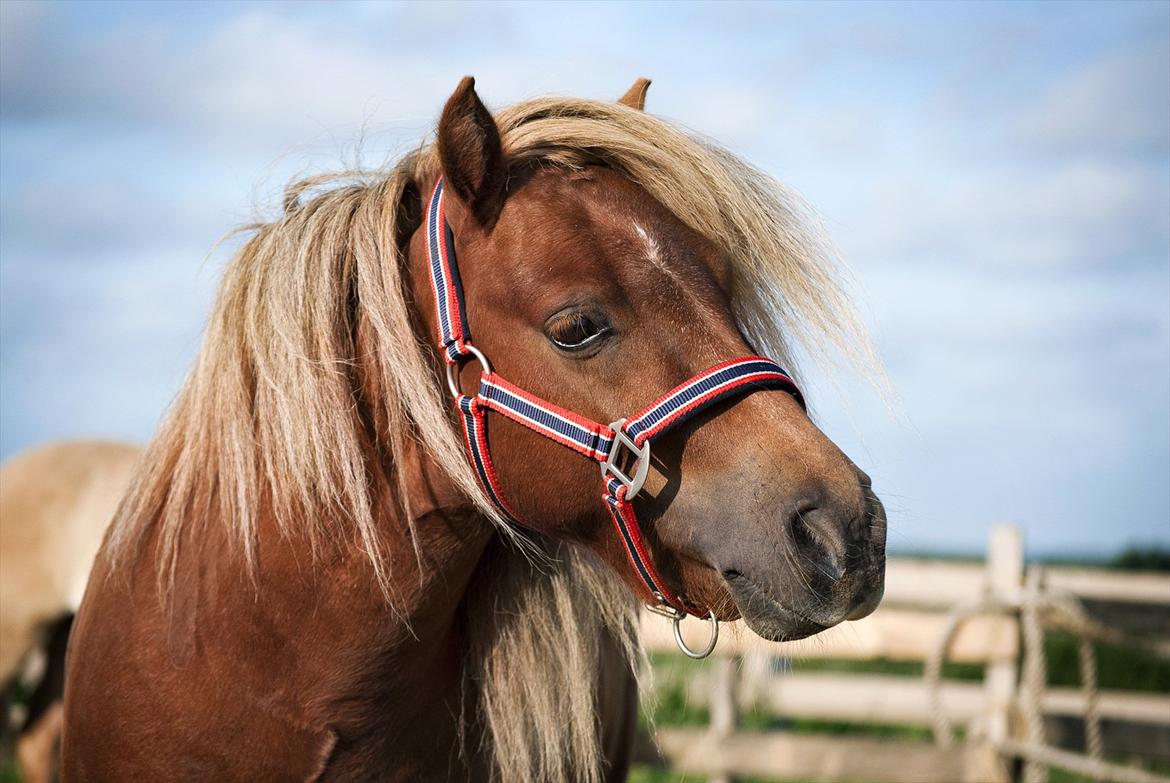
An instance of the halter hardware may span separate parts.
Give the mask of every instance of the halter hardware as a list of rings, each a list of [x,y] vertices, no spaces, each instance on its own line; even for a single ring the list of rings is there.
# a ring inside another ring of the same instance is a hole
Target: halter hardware
[[[719,622],[715,617],[714,612],[709,610],[707,619],[711,625],[711,631],[707,644],[699,650],[694,650],[688,646],[682,636],[681,629],[681,621],[687,617],[687,613],[666,604],[655,606],[648,606],[646,610],[672,620],[674,638],[681,652],[693,659],[704,659],[715,649],[719,636]]]
[[[462,346],[465,352],[459,357],[460,361],[449,361],[446,365],[446,378],[449,390],[456,400],[463,396],[458,384],[458,373],[470,358],[476,360],[481,364],[483,374],[490,375],[492,371],[490,363],[486,357],[480,350],[467,341]]]
[[[640,446],[626,434],[623,428],[626,422],[623,417],[607,425],[615,433],[611,449],[600,467],[603,480],[613,477],[626,487],[625,499],[629,501],[636,497],[642,488],[647,475],[650,462],[650,444],[648,440]],[[634,477],[630,477],[620,468],[623,450],[634,456]]]
[[[719,622],[716,618],[713,611],[709,611],[708,620],[711,626],[711,634],[707,643],[704,647],[697,651],[690,648],[682,638],[680,626],[681,618],[676,617],[673,621],[673,631],[676,644],[684,655],[693,659],[703,659],[710,655],[717,643],[719,636]]]
[[[801,394],[788,374],[772,360],[758,356],[741,357],[713,366],[676,387],[637,414],[604,425],[542,399],[496,375],[485,355],[471,343],[452,231],[445,218],[443,206],[443,178],[438,179],[428,202],[426,218],[427,254],[434,294],[441,351],[446,361],[446,381],[459,413],[469,457],[481,486],[507,523],[524,526],[508,503],[492,462],[487,435],[489,410],[501,414],[535,432],[598,462],[606,491],[601,495],[635,572],[658,604],[648,610],[672,619],[675,640],[681,651],[690,658],[704,658],[714,650],[719,634],[719,622],[710,608],[705,613],[672,591],[656,569],[636,518],[632,500],[642,489],[649,469],[651,440],[715,403],[759,389],[782,389],[804,406]],[[708,643],[701,650],[691,650],[681,636],[680,622],[689,615],[705,616],[712,628]],[[461,393],[457,371],[471,359],[480,362],[482,369],[478,390],[474,397]]]

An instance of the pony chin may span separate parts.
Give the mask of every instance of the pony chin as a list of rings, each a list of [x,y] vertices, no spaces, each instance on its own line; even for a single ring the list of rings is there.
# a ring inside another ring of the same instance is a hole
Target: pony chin
[[[817,622],[794,609],[787,607],[765,593],[759,586],[738,572],[726,572],[724,576],[733,601],[744,621],[752,631],[766,640],[778,642],[799,640],[823,631],[835,623],[825,624]]]
[[[819,633],[843,622],[862,619],[872,613],[879,604],[884,592],[884,557],[881,562],[872,565],[862,573],[847,575],[834,584],[827,601],[823,596],[811,593],[806,596],[786,595],[784,601],[776,598],[754,581],[738,571],[727,570],[722,573],[735,605],[748,627],[764,639],[779,642],[799,640]]]

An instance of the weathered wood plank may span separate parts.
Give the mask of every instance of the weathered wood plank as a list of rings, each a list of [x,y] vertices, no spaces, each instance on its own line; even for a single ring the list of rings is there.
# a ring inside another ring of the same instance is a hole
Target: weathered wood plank
[[[1046,567],[1046,583],[1050,588],[1069,591],[1082,598],[1123,603],[1170,604],[1170,573],[1123,571],[1066,567]]]
[[[929,693],[922,679],[895,676],[792,672],[775,677],[761,693],[763,705],[769,713],[782,717],[799,717],[865,723],[886,723],[929,726],[931,715]],[[955,724],[964,724],[981,714],[984,706],[983,684],[947,682],[943,685],[941,694],[943,713]]]
[[[972,602],[984,594],[987,583],[987,573],[983,563],[959,563],[947,561],[891,558],[887,562],[885,589],[882,606],[891,606],[947,609],[957,604]]]
[[[882,608],[869,617],[855,622],[848,622],[810,638],[796,642],[776,643],[761,639],[740,622],[723,624],[716,653],[727,655],[743,655],[755,652],[794,658],[824,658],[854,660],[870,660],[881,658],[900,660],[924,660],[944,631],[945,616],[936,612],[905,609]],[[974,618],[962,627],[952,643],[947,660],[965,662],[1009,661],[1017,656],[1018,640],[1013,620],[1005,617],[988,615]],[[676,649],[669,620],[647,612],[642,619],[643,641],[650,651],[672,651]],[[683,623],[685,636],[696,648],[705,642],[706,624],[690,620]]]
[[[948,608],[958,603],[969,602],[983,595],[988,583],[987,571],[983,563],[963,563],[941,560],[890,558],[887,564],[885,596],[882,604],[888,606]],[[1170,604],[1170,574],[1058,566],[1046,567],[1047,582],[1051,587],[1068,591],[1084,599],[1139,604]]]
[[[721,738],[702,729],[661,727],[656,735],[661,755],[671,769],[681,773],[705,775],[732,774],[810,781],[852,781],[856,783],[936,783],[943,780],[958,781],[964,778],[964,751],[960,748],[941,750],[928,743],[771,732],[738,732]]]
[[[929,695],[925,682],[918,678],[884,675],[794,671],[772,676],[755,685],[754,702],[778,717],[823,719],[862,723],[884,723],[928,726],[931,714]],[[1170,694],[1145,693],[1105,690],[1098,693],[1098,707],[1103,720],[1160,725],[1170,730]],[[983,684],[976,682],[944,681],[941,691],[943,712],[952,723],[961,725],[977,717],[983,708]],[[1084,711],[1083,695],[1077,688],[1050,688],[1043,695],[1040,708],[1047,716],[1082,716]],[[696,675],[687,691],[689,700],[701,704],[706,703],[710,689],[709,680]]]

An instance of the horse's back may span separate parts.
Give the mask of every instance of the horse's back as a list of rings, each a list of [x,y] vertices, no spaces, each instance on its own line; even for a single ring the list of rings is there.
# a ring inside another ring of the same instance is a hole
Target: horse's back
[[[138,447],[121,443],[98,441],[65,441],[34,448],[10,458],[0,468],[0,679],[10,676],[23,655],[32,647],[43,625],[77,609],[103,535],[129,483],[141,452]]]

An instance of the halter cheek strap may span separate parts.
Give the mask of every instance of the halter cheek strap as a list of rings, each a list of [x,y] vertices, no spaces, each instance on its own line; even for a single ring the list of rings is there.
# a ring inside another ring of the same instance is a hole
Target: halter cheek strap
[[[604,425],[547,401],[505,380],[493,371],[485,355],[472,344],[454,246],[454,238],[443,211],[443,182],[440,178],[429,200],[426,219],[428,259],[434,291],[440,344],[447,364],[448,383],[457,405],[469,456],[483,489],[509,523],[524,526],[506,499],[488,449],[488,411],[494,411],[598,463],[605,488],[602,497],[634,570],[659,605],[651,608],[675,619],[675,637],[686,654],[701,658],[713,648],[714,636],[708,648],[697,655],[684,646],[676,623],[688,614],[704,614],[672,590],[658,572],[641,531],[631,502],[641,489],[649,467],[651,441],[710,406],[757,389],[779,389],[788,392],[803,406],[803,398],[793,381],[781,367],[766,357],[752,356],[725,361],[685,381],[633,416]],[[469,359],[479,361],[483,368],[476,396],[463,395],[457,385],[457,368]]]

